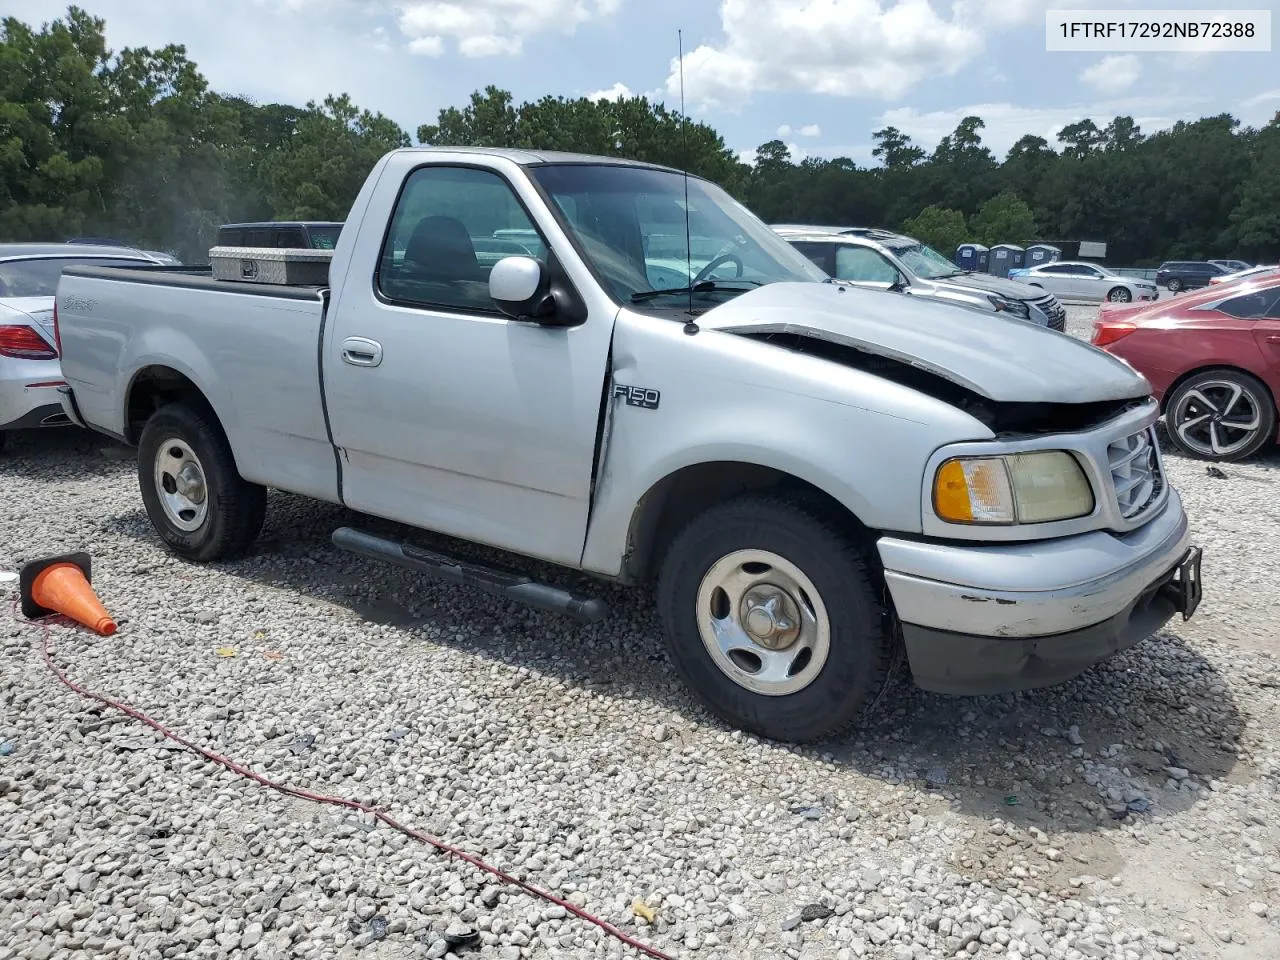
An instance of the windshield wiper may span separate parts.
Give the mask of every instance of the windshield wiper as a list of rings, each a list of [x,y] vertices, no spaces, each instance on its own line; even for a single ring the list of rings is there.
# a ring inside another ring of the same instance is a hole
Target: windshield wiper
[[[704,280],[687,287],[670,288],[642,291],[632,294],[630,300],[634,303],[642,302],[662,296],[673,295],[688,295],[692,293],[702,293],[721,289],[728,290],[733,289],[733,285],[746,285],[756,287],[764,285],[760,281],[741,279],[731,279],[729,280]]]

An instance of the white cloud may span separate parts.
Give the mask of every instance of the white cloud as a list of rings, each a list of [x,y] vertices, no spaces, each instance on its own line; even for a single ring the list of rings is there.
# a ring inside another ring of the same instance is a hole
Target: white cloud
[[[776,133],[778,137],[786,137],[791,135],[792,131],[791,125],[783,124],[777,128]]]
[[[819,125],[815,124],[809,124],[800,128],[798,132],[801,136],[810,137],[817,137],[821,135],[821,129]]]
[[[585,98],[593,102],[599,100],[614,101],[620,99],[628,99],[634,96],[633,92],[624,84],[617,82],[610,87],[585,94]]]
[[[463,56],[476,58],[519,54],[525,37],[542,32],[569,33],[587,21],[607,16],[617,11],[623,0],[464,0],[410,0],[392,4],[398,11],[397,22],[412,52],[437,57],[444,53],[447,41],[452,41]]]
[[[1137,54],[1107,56],[1082,70],[1079,76],[1082,82],[1104,93],[1111,94],[1118,93],[1131,87],[1141,75],[1142,67]]]
[[[922,111],[909,107],[888,110],[875,119],[874,130],[891,124],[911,137],[918,146],[931,151],[943,136],[950,134],[964,117],[974,115],[981,117],[986,126],[980,131],[984,144],[1002,159],[1014,142],[1028,134],[1042,136],[1056,149],[1058,132],[1067,125],[1089,117],[1101,128],[1118,116],[1132,116],[1145,135],[1169,127],[1178,120],[1195,120],[1204,114],[1205,99],[1192,97],[1154,99],[1143,97],[1128,98],[1058,107],[1027,107],[1004,103],[981,103],[940,111]],[[834,148],[824,148],[824,155]]]
[[[684,57],[685,86],[690,99],[705,106],[739,107],[755,91],[796,91],[840,95],[869,95],[895,99],[925,78],[954,73],[982,49],[981,32],[964,21],[942,17],[928,0],[724,0],[719,5],[724,42],[700,45]],[[679,91],[678,64],[673,60],[667,82],[668,91]]]

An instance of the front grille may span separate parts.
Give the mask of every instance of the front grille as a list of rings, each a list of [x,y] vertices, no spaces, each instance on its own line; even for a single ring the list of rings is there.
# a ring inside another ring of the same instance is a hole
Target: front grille
[[[1066,311],[1056,297],[1051,294],[1040,299],[1033,301],[1033,305],[1046,314],[1049,319],[1049,328],[1061,332],[1065,332]]]
[[[1117,440],[1108,445],[1107,456],[1117,504],[1125,520],[1135,519],[1159,499],[1164,487],[1164,479],[1161,470],[1154,428],[1149,427],[1124,439]]]

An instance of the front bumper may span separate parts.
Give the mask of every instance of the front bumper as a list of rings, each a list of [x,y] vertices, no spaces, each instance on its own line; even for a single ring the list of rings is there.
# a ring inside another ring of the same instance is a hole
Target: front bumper
[[[66,425],[68,421],[62,410],[57,388],[65,383],[57,360],[22,360],[6,357],[0,359],[0,430],[12,430]]]
[[[878,545],[916,683],[927,690],[957,694],[999,693],[1050,685],[1070,679],[1097,662],[1148,637],[1178,612],[1189,618],[1199,600],[1199,550],[1191,547],[1187,520],[1179,497],[1173,490],[1158,517],[1123,536],[1099,531],[1048,541],[971,546],[882,538]]]

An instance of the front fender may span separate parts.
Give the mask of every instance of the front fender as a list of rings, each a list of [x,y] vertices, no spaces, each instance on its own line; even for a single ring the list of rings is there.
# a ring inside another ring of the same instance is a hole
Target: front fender
[[[807,482],[835,499],[869,528],[911,533],[921,531],[921,488],[924,466],[937,447],[961,440],[990,438],[990,432],[967,414],[936,399],[868,373],[730,334],[706,332],[688,338],[678,325],[622,319],[615,335],[613,383],[659,391],[657,408],[629,404],[610,387],[605,440],[582,561],[585,569],[612,577],[620,573],[635,510],[654,486],[683,468],[699,464],[731,462],[771,468]]]

